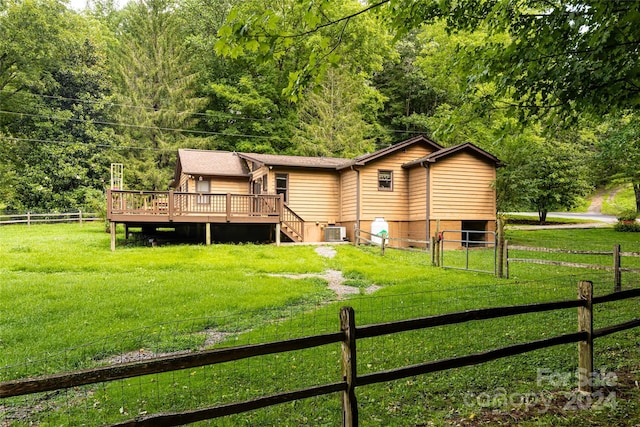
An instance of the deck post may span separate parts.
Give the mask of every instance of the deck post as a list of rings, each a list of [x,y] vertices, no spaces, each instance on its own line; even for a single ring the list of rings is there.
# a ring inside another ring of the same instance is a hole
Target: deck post
[[[169,190],[168,197],[168,211],[169,221],[171,222],[173,221],[174,211],[174,192],[173,190]]]
[[[116,248],[116,223],[112,222],[110,222],[110,236],[111,241],[110,243],[112,253]]]
[[[281,225],[279,222],[275,224],[275,238],[276,246],[280,246],[281,242],[280,233],[281,235]]]
[[[211,223],[207,222],[205,226],[205,227],[206,233],[205,231],[206,237],[206,246],[211,245]]]

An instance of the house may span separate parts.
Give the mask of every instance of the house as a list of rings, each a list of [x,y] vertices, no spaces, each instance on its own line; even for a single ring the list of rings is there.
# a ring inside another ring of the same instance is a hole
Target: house
[[[240,240],[267,240],[279,242],[281,237],[296,242],[321,242],[338,226],[347,240],[354,241],[356,228],[370,233],[374,221],[382,219],[388,226],[388,236],[424,242],[441,231],[462,230],[490,232],[495,230],[496,210],[496,195],[493,186],[499,159],[470,143],[444,148],[424,136],[418,136],[383,149],[351,159],[342,158],[310,157],[188,149],[179,149],[173,181],[169,192],[149,192],[108,190],[108,218],[112,225],[112,248],[115,248],[115,224],[122,223],[127,227],[180,228],[196,234],[205,234],[207,243],[236,236]],[[484,235],[479,233],[477,239],[484,240]]]

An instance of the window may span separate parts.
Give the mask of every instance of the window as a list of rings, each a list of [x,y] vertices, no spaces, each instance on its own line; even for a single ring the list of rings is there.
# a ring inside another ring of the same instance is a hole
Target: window
[[[378,190],[383,191],[393,191],[393,171],[385,170],[378,170]]]
[[[276,186],[276,194],[280,195],[281,193],[283,196],[285,204],[286,203],[288,203],[288,174],[276,174],[275,178]]]
[[[210,182],[207,180],[200,180],[196,181],[196,192],[199,193],[209,193],[210,191]],[[198,195],[197,199],[197,203],[200,204],[208,204],[209,202],[209,196]]]
[[[266,175],[264,176],[263,177],[263,182],[262,180],[263,186],[263,193],[268,193],[268,176]]]

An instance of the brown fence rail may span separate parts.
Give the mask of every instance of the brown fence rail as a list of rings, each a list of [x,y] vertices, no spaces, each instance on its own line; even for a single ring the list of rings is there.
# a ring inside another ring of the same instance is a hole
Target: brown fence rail
[[[294,339],[183,354],[136,362],[0,383],[0,398],[5,398],[141,376],[153,373],[167,372],[272,354],[323,346],[341,341],[342,380],[333,383],[316,385],[300,390],[282,392],[248,400],[188,411],[146,415],[117,424],[113,426],[176,426],[245,412],[286,402],[335,393],[342,393],[343,426],[358,426],[358,406],[355,392],[356,388],[371,384],[396,380],[416,375],[475,365],[544,348],[571,343],[578,343],[579,389],[589,393],[592,384],[587,377],[593,373],[593,339],[640,326],[640,318],[597,330],[593,330],[593,305],[640,297],[640,289],[629,290],[593,298],[593,283],[584,280],[578,284],[578,299],[553,302],[478,309],[401,321],[360,326],[356,326],[355,313],[352,307],[343,307],[340,311],[340,331]],[[578,332],[565,334],[489,350],[484,352],[427,362],[357,376],[357,340],[433,327],[526,314],[568,309],[578,308]]]
[[[77,222],[80,224],[87,221],[94,221],[101,220],[97,213],[89,213],[78,210],[77,212],[57,213],[31,213],[29,212],[25,214],[0,214],[0,225],[21,224],[25,224],[29,225],[39,223]]]

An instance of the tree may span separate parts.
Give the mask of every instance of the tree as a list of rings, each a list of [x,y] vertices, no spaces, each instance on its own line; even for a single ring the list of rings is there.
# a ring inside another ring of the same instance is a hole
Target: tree
[[[575,142],[575,135],[563,134],[551,139],[529,133],[525,138],[516,139],[514,148],[506,152],[503,160],[509,168],[501,172],[496,183],[497,189],[502,198],[501,203],[503,207],[510,207],[534,209],[538,212],[541,224],[545,222],[548,212],[558,209],[569,209],[575,206],[588,191],[592,189],[589,180],[589,152],[585,151],[583,145]]]
[[[112,67],[118,89],[119,119],[122,123],[121,133],[124,144],[132,147],[126,155],[127,169],[130,174],[128,180],[133,186],[150,189],[167,189],[177,149],[188,145],[189,135],[179,131],[195,129],[199,117],[193,114],[200,111],[204,100],[197,95],[195,86],[197,75],[185,42],[186,35],[183,31],[184,22],[177,10],[177,3],[172,0],[140,0],[127,6],[120,17],[117,35],[118,43],[112,57]]]
[[[363,73],[368,76],[381,69],[384,58],[391,54],[390,36],[374,17],[359,13],[362,3],[356,0],[322,1],[308,5],[298,0],[289,0],[281,2],[271,1],[247,2],[232,9],[218,33],[219,39],[216,44],[216,51],[222,56],[234,58],[249,56],[262,63],[272,63],[287,71],[287,78],[283,93],[293,101],[297,101],[303,95],[306,88],[314,83],[319,83],[330,66],[345,67],[353,73]],[[349,18],[337,20],[344,13],[351,14]]]
[[[636,212],[640,212],[640,167],[640,126],[637,115],[633,110],[625,113],[611,116],[600,128],[598,168],[606,172],[607,178],[615,182],[627,182],[633,185],[635,197]]]
[[[34,2],[28,1],[12,2],[1,16],[0,31],[11,30],[0,42],[0,56],[7,61],[1,63],[3,87],[0,93],[0,130],[3,147],[0,168],[10,171],[0,182],[0,192],[4,194],[6,209],[36,209],[47,210],[94,209],[99,199],[103,205],[103,191],[108,163],[108,152],[113,133],[103,124],[109,120],[105,104],[110,91],[110,81],[106,73],[103,29],[99,24],[67,10],[61,3],[44,0]]]
[[[380,94],[359,76],[350,75],[343,70],[335,68],[328,71],[319,87],[314,91],[306,95],[299,105],[299,122],[294,135],[295,154],[313,156],[342,157],[354,157],[375,150],[375,139],[374,126],[365,115],[365,111],[375,112],[382,107],[382,98]]]
[[[471,82],[481,79],[494,82],[501,97],[508,96],[519,106],[538,112],[545,112],[552,108],[571,115],[574,110],[608,112],[612,109],[636,108],[640,103],[640,69],[637,65],[637,47],[640,36],[640,0],[617,1],[605,0],[470,0],[448,1],[424,0],[374,0],[356,9],[345,9],[339,14],[325,14],[326,1],[307,0],[303,2],[307,13],[300,30],[295,33],[278,31],[278,21],[269,11],[243,20],[232,14],[222,32],[224,46],[219,49],[232,55],[247,49],[269,58],[282,42],[319,33],[328,40],[325,45],[334,47],[341,42],[340,28],[352,20],[372,12],[386,21],[392,32],[398,37],[424,25],[443,19],[449,31],[486,29],[489,36],[507,34],[507,38],[467,50],[477,61],[476,69],[470,77]],[[298,74],[294,84],[308,84],[312,79],[307,75],[323,73],[324,67],[318,65],[318,55],[311,53]]]

